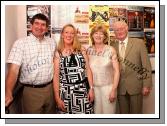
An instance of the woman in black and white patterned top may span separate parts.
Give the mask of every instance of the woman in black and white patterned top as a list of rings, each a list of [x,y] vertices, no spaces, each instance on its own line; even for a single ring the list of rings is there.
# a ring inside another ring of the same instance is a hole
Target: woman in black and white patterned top
[[[86,50],[82,47],[77,39],[77,35],[76,30],[74,26],[70,24],[66,24],[62,29],[60,41],[58,46],[58,50],[55,54],[54,63],[54,87],[55,99],[58,107],[60,111],[60,113],[79,114],[90,114],[94,112],[93,109],[93,102],[94,98],[93,83],[92,74],[90,68],[88,64],[88,58],[86,52]],[[89,83],[89,90],[87,87],[88,81]]]

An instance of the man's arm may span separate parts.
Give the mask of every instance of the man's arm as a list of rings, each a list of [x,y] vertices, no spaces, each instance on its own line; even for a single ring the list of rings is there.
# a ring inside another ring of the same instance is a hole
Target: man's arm
[[[13,95],[12,97],[13,90],[15,86],[19,72],[20,66],[15,64],[9,64],[8,67],[9,67],[7,77],[5,81],[5,106],[7,107],[13,100]]]
[[[144,96],[149,95],[150,92],[152,87],[152,72],[150,60],[148,56],[147,48],[146,47],[144,43],[145,42],[141,42],[141,49],[140,53],[141,51],[141,57],[142,65],[143,69],[144,67],[142,76],[143,82],[143,90],[142,92]]]

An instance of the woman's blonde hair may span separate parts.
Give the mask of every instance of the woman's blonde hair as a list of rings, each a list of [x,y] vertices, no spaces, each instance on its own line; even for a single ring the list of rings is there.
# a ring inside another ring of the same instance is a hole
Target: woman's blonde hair
[[[96,44],[95,43],[93,37],[93,35],[94,33],[99,31],[103,33],[105,37],[104,41],[102,42],[105,44],[107,44],[109,39],[109,36],[107,30],[105,26],[101,24],[97,24],[99,25],[95,25],[92,29],[90,34],[90,38],[92,42],[92,45]]]
[[[62,35],[64,31],[65,28],[70,27],[74,29],[74,35],[73,46],[72,44],[74,51],[80,51],[81,49],[81,44],[78,40],[76,29],[72,24],[67,24],[62,28],[60,38],[58,45],[58,51],[61,52],[63,51],[64,47],[64,41],[62,37]]]

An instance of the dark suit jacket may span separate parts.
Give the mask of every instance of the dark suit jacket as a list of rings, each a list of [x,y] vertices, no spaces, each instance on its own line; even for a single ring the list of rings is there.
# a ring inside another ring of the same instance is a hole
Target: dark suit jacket
[[[152,80],[151,65],[150,60],[148,56],[147,50],[143,40],[142,39],[134,38],[128,38],[128,41],[125,53],[125,58],[123,62],[123,58],[119,56],[119,42],[117,41],[111,43],[111,47],[112,46],[116,49],[120,63],[124,63],[125,65],[125,69],[121,71],[120,70],[121,74],[120,79],[118,87],[118,94],[120,95],[124,95],[126,94],[126,90],[130,95],[138,94],[141,93],[143,87],[151,87],[152,85]]]

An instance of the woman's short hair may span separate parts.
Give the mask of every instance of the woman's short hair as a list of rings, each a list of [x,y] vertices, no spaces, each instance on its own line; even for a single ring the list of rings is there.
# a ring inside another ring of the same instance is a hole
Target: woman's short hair
[[[93,37],[93,35],[94,33],[99,31],[103,33],[105,37],[104,41],[102,42],[105,44],[107,44],[109,39],[109,35],[105,26],[101,24],[99,24],[95,25],[92,29],[90,34],[90,38],[92,42],[92,45],[96,44],[95,43]]]

